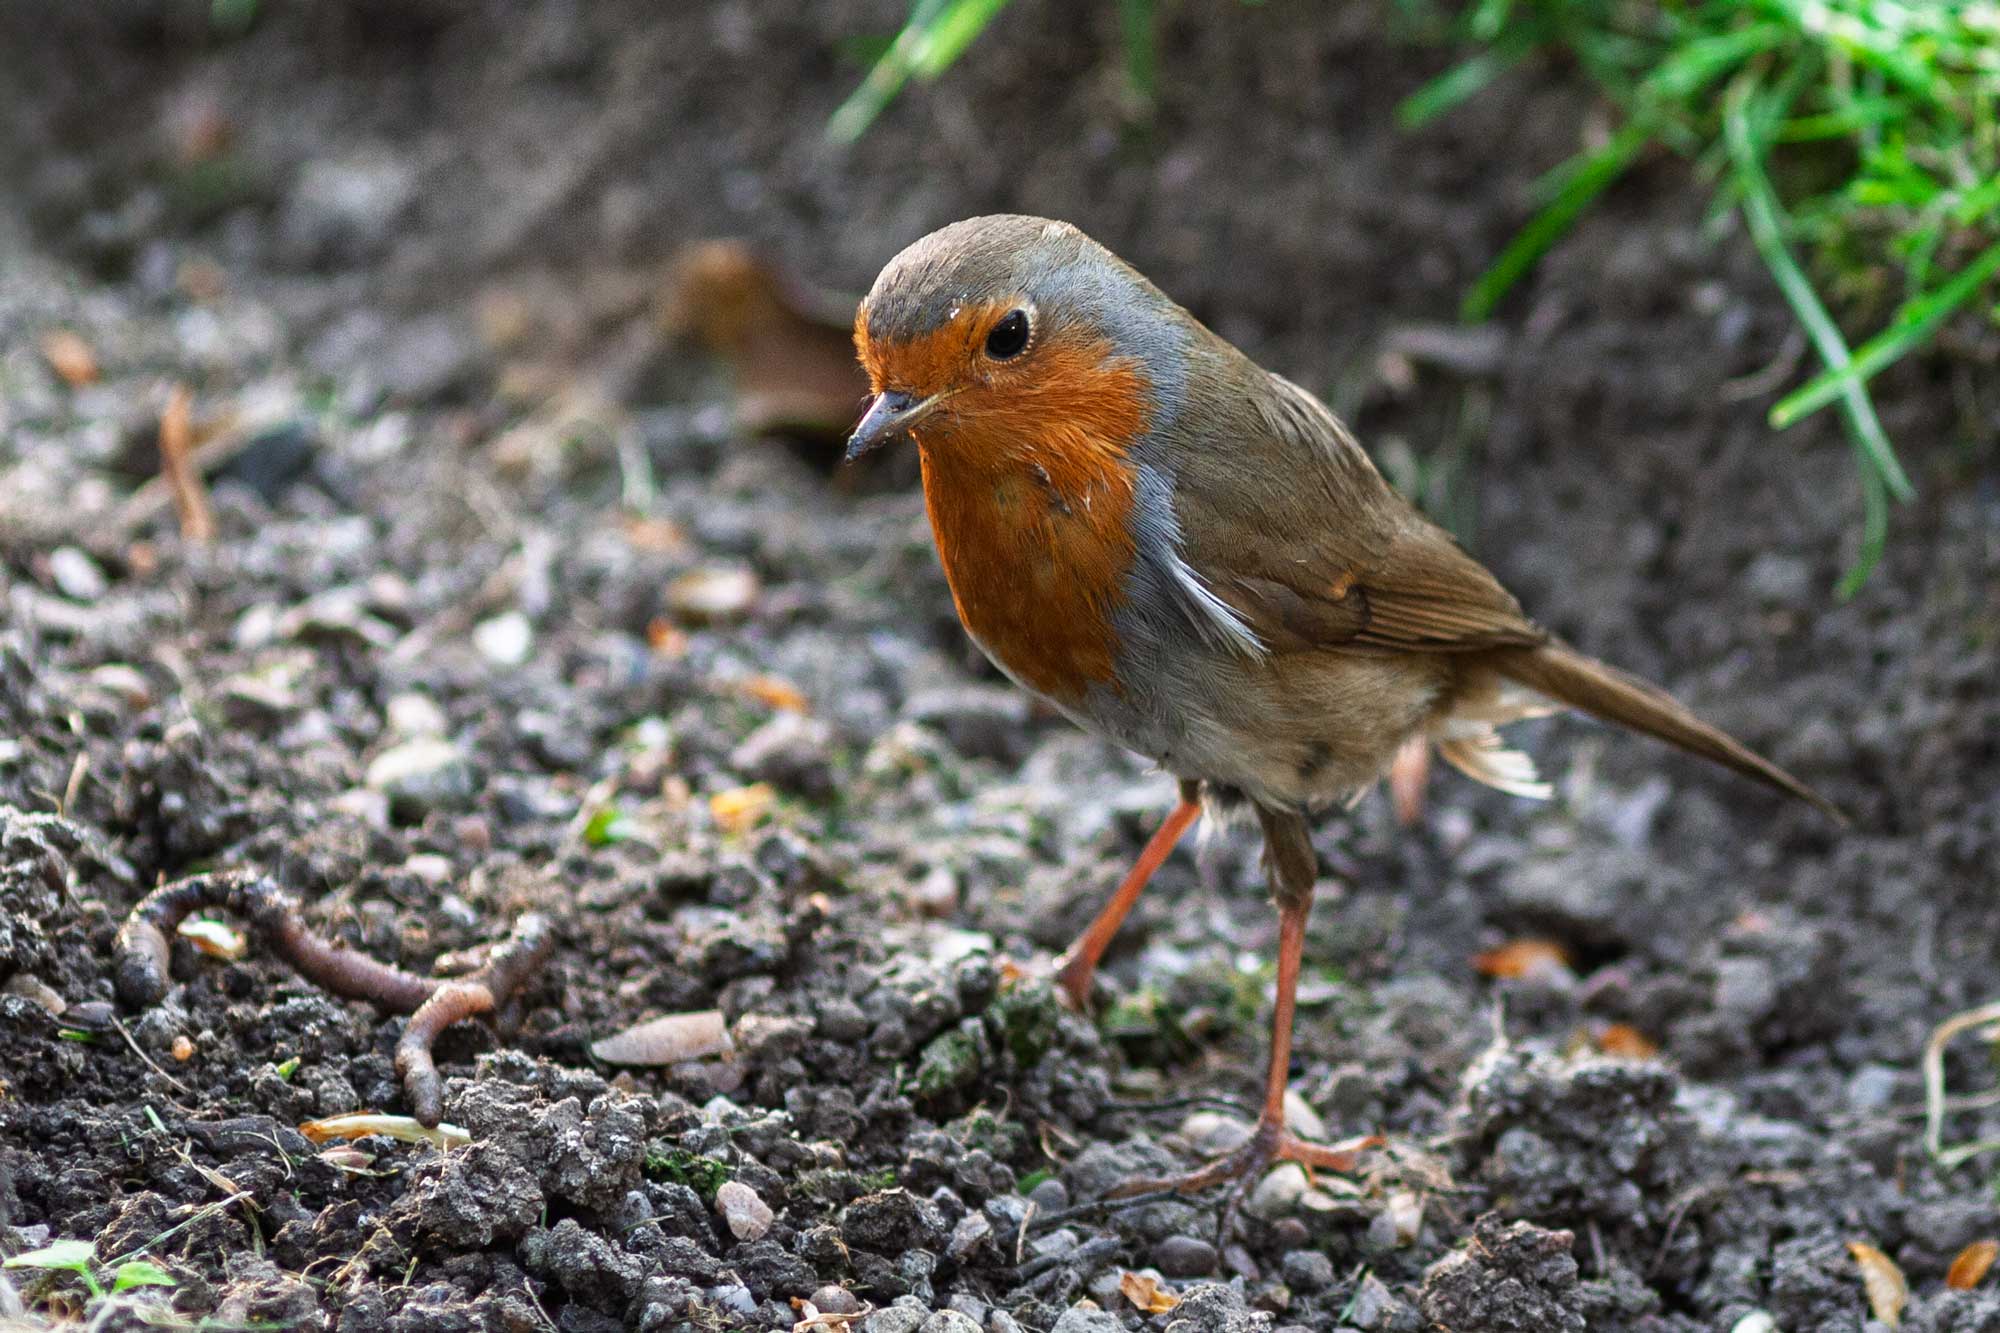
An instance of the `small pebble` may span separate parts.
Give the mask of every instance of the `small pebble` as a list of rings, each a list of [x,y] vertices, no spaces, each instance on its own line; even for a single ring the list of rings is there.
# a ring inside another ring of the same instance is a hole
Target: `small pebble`
[[[1284,1256],[1281,1267],[1281,1275],[1286,1284],[1296,1291],[1309,1293],[1323,1290],[1332,1285],[1336,1276],[1334,1266],[1330,1258],[1323,1253],[1308,1249],[1291,1251]]]
[[[983,1333],[980,1324],[962,1312],[947,1309],[933,1313],[927,1317],[919,1327],[919,1333]]]
[[[394,731],[405,738],[442,737],[449,729],[448,719],[443,709],[427,695],[414,692],[405,692],[392,696],[385,709],[388,725]]]
[[[1295,1090],[1288,1089],[1284,1095],[1283,1112],[1286,1127],[1299,1136],[1310,1140],[1321,1141],[1327,1139],[1327,1128],[1324,1120],[1314,1108]]]
[[[444,740],[427,738],[412,740],[383,751],[369,765],[364,778],[369,788],[385,793],[395,813],[416,821],[434,810],[463,808],[473,801],[478,781],[469,761],[458,747]]]
[[[508,611],[476,624],[472,636],[474,645],[483,656],[497,665],[512,667],[520,666],[528,660],[533,650],[533,627],[527,617],[519,611]]]
[[[99,566],[82,550],[73,546],[62,546],[51,551],[48,557],[50,576],[59,592],[74,601],[88,603],[98,601],[109,589],[108,579]]]
[[[748,569],[727,567],[707,567],[690,572],[675,580],[667,589],[667,605],[677,618],[694,623],[704,623],[739,619],[747,614],[760,592],[761,586],[756,574]]]
[[[738,1240],[751,1241],[760,1239],[769,1231],[774,1219],[774,1212],[752,1188],[738,1181],[732,1180],[723,1183],[716,1192],[715,1208]]]
[[[828,1284],[815,1289],[809,1298],[811,1304],[822,1313],[841,1314],[858,1314],[865,1308],[860,1299],[844,1287],[836,1284]]]
[[[1066,1209],[1070,1204],[1069,1190],[1060,1179],[1052,1176],[1038,1183],[1029,1193],[1029,1199],[1043,1215]]]
[[[1030,1252],[1043,1257],[1065,1254],[1077,1246],[1079,1239],[1076,1233],[1068,1228],[1059,1228],[1033,1240],[1029,1246]]]
[[[1311,1232],[1305,1223],[1294,1217],[1283,1217],[1271,1223],[1271,1246],[1280,1253],[1303,1248],[1311,1242]]]
[[[1167,1237],[1154,1246],[1151,1259],[1164,1276],[1172,1278],[1189,1278],[1207,1275],[1215,1271],[1218,1255],[1214,1245],[1197,1237],[1177,1235]]]
[[[957,1262],[962,1262],[993,1234],[992,1224],[983,1213],[969,1212],[956,1224],[946,1247],[946,1255]]]
[[[820,1006],[817,1017],[817,1030],[820,1035],[832,1041],[847,1042],[857,1041],[867,1036],[871,1028],[870,1020],[858,1004],[842,995],[825,1000]]]
[[[1259,1218],[1272,1218],[1293,1209],[1308,1187],[1308,1180],[1302,1167],[1296,1162],[1284,1162],[1268,1173],[1253,1189],[1245,1205],[1246,1211]]]
[[[1206,1158],[1221,1155],[1240,1147],[1249,1140],[1255,1129],[1250,1123],[1240,1118],[1220,1112],[1203,1110],[1190,1114],[1179,1128],[1179,1136],[1185,1140],[1196,1155]]]
[[[758,1304],[748,1288],[740,1284],[729,1284],[711,1288],[708,1293],[709,1299],[721,1309],[747,1315],[755,1314]]]

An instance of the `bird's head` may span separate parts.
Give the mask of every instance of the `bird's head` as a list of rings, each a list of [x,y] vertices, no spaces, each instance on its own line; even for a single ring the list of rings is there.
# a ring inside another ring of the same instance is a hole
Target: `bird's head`
[[[1067,222],[998,214],[954,223],[911,244],[886,266],[856,313],[855,342],[876,397],[848,442],[849,459],[907,433],[927,452],[968,460],[1020,457],[1061,459],[1082,452],[1119,454],[1179,407],[1190,321],[1146,279]]]

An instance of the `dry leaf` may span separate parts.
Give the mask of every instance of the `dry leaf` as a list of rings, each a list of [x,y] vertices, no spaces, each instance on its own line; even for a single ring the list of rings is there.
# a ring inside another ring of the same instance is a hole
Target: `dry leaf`
[[[722,1013],[716,1010],[670,1014],[625,1029],[591,1044],[591,1054],[606,1063],[629,1066],[661,1067],[721,1054],[733,1048]]]
[[[1860,1269],[1868,1302],[1874,1318],[1893,1329],[1899,1327],[1902,1313],[1909,1297],[1907,1281],[1898,1266],[1880,1249],[1866,1241],[1849,1242],[1848,1249]]]
[[[837,439],[853,427],[870,388],[854,354],[852,324],[853,299],[814,292],[760,259],[742,242],[718,239],[689,246],[677,257],[663,305],[662,322],[670,332],[695,337],[730,367],[735,385],[737,418],[751,432],[799,434]]]
[[[213,540],[215,533],[204,481],[193,455],[192,394],[185,384],[176,384],[171,391],[159,422],[158,439],[162,471],[170,487],[183,539],[191,543],[205,544]]]
[[[690,547],[688,536],[680,525],[667,518],[631,516],[625,519],[622,528],[627,541],[635,550],[671,555],[686,552]]]
[[[810,709],[806,697],[796,686],[776,676],[758,675],[742,682],[739,687],[745,695],[775,710],[805,713]]]
[[[668,659],[678,659],[686,653],[689,645],[689,638],[685,631],[663,618],[655,618],[647,625],[646,636],[650,648],[655,654]]]
[[[1947,1287],[1956,1290],[1968,1290],[1976,1286],[1986,1275],[2000,1254],[2000,1240],[1982,1239],[1969,1244],[1962,1249],[1950,1265],[1945,1280]]]
[[[78,387],[95,382],[99,377],[99,366],[93,350],[81,336],[70,330],[60,329],[45,334],[40,343],[40,349],[45,360],[56,374],[72,387]]]
[[[1661,1048],[1635,1026],[1623,1023],[1614,1023],[1605,1027],[1595,1038],[1595,1045],[1601,1053],[1612,1057],[1635,1060],[1649,1060],[1659,1058]]]
[[[1547,978],[1568,970],[1569,956],[1563,946],[1549,939],[1525,938],[1510,941],[1496,948],[1479,953],[1472,958],[1472,965],[1483,975],[1500,979]]]
[[[741,833],[753,827],[767,815],[775,799],[775,790],[770,784],[760,782],[748,786],[717,793],[711,797],[709,802],[711,813],[718,825],[727,833]]]
[[[470,1133],[461,1127],[444,1123],[431,1127],[425,1126],[412,1117],[355,1112],[302,1123],[298,1130],[310,1141],[319,1145],[339,1139],[350,1139],[377,1135],[410,1143],[429,1144],[445,1148],[468,1145],[473,1141]]]
[[[1120,1276],[1119,1293],[1140,1312],[1147,1314],[1163,1314],[1172,1310],[1180,1303],[1180,1298],[1160,1287],[1158,1279],[1149,1274],[1127,1271]]]
[[[189,918],[181,923],[176,933],[193,944],[198,951],[207,956],[227,961],[234,961],[244,957],[248,949],[248,942],[242,934],[223,923],[210,920]]]

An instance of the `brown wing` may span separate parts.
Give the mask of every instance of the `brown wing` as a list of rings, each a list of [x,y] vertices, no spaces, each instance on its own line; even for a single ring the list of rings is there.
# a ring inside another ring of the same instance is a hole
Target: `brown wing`
[[[1359,445],[1326,408],[1291,383],[1245,363],[1244,393],[1231,394],[1233,423],[1249,438],[1234,450],[1192,440],[1176,459],[1181,478],[1174,502],[1188,540],[1186,560],[1275,652],[1346,646],[1361,650],[1458,652],[1544,643],[1548,637],[1489,572],[1387,485]]]

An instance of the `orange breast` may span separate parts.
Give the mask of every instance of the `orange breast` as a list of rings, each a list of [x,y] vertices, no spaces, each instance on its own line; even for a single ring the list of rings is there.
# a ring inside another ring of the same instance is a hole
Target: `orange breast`
[[[1136,555],[1130,524],[1136,483],[1126,449],[1142,434],[1148,417],[1145,380],[1136,367],[1091,348],[1078,348],[1073,361],[1054,347],[1036,392],[955,404],[953,429],[934,438],[918,429],[928,514],[961,620],[992,656],[1018,680],[1058,702],[1077,703],[1092,685],[1116,685],[1117,640],[1111,617],[1125,601],[1125,582]]]
[[[1123,583],[1134,557],[1134,545],[1123,523],[1131,505],[1131,488],[1100,487],[1084,507],[1055,493],[1030,469],[993,471],[958,468],[926,449],[922,459],[926,502],[942,562],[962,623],[990,654],[1019,681],[1059,702],[1077,702],[1091,685],[1113,681],[1117,645],[1110,617],[1123,601]]]

